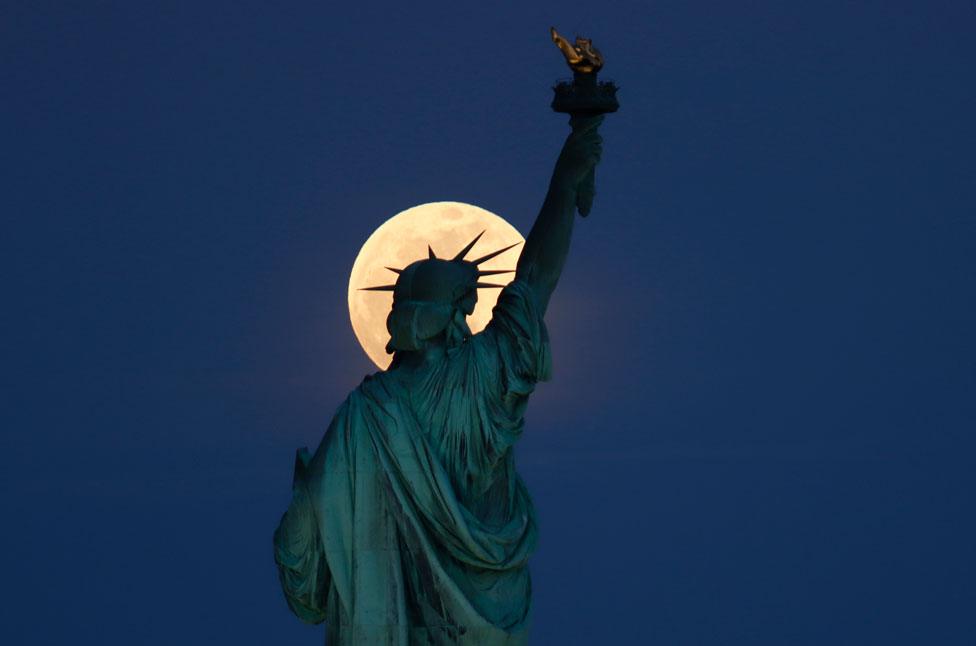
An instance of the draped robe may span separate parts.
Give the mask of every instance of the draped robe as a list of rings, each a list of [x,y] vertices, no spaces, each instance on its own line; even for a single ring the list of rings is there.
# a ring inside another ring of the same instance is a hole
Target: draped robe
[[[314,455],[299,450],[292,501],[275,534],[274,543],[281,584],[290,609],[305,622],[327,624],[330,644],[495,646],[526,644],[531,596],[527,561],[534,548],[537,534],[533,505],[513,462],[513,445],[522,433],[524,408],[536,382],[549,377],[550,363],[547,332],[531,289],[517,279],[503,290],[488,326],[414,373],[393,370],[370,375],[341,405]]]

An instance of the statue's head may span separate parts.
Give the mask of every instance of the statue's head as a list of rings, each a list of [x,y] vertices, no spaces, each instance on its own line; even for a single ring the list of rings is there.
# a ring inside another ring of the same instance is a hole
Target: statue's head
[[[387,328],[391,338],[387,345],[387,352],[420,350],[432,339],[443,336],[449,345],[455,345],[472,334],[464,318],[474,310],[477,299],[477,287],[478,269],[473,263],[430,258],[412,263],[401,271],[393,290],[393,306],[387,318]]]
[[[386,347],[387,353],[421,350],[434,339],[443,340],[449,348],[457,346],[472,334],[464,318],[473,312],[478,299],[477,288],[497,288],[503,286],[479,282],[479,277],[510,272],[514,270],[479,270],[478,265],[515,246],[511,245],[472,261],[465,260],[466,255],[485,232],[483,232],[451,259],[438,259],[431,248],[428,258],[416,261],[402,269],[388,268],[398,274],[396,284],[364,288],[368,291],[393,291],[393,306],[387,318],[387,328],[391,337]]]

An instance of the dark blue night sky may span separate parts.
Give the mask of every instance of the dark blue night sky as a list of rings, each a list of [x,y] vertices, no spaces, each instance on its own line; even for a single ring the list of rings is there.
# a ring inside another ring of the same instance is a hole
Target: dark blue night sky
[[[5,3],[0,12],[3,366],[0,490],[1,642],[12,645],[320,644],[324,634],[289,615],[278,585],[270,537],[289,500],[294,448],[316,445],[337,405],[371,368],[348,325],[345,284],[359,246],[380,222],[404,208],[428,201],[461,200],[488,208],[528,231],[568,126],[549,109],[552,82],[568,73],[547,29],[590,35],[608,58],[604,76],[619,82],[622,110],[606,119],[595,211],[577,226],[572,255],[549,314],[555,377],[534,396],[517,461],[538,506],[542,537],[533,563],[536,644],[789,645],[976,644],[976,126],[976,6],[969,2],[760,2],[500,3],[383,4],[192,2]]]

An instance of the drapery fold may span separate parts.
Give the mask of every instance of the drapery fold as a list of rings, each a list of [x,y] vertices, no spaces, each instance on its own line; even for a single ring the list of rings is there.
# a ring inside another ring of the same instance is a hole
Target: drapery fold
[[[537,381],[548,378],[550,362],[547,333],[529,288],[515,280],[503,291],[488,327],[453,350],[423,372],[406,377],[391,370],[367,377],[340,407],[313,457],[299,459],[292,501],[275,534],[275,556],[284,593],[293,612],[305,622],[327,622],[331,644],[409,645],[430,644],[485,646],[526,643],[530,605],[530,582],[527,562],[536,544],[535,512],[524,485],[515,470],[512,446],[522,432],[525,403]]]

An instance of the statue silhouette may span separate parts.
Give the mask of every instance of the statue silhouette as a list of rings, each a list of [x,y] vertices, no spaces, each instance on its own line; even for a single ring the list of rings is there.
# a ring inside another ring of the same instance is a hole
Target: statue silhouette
[[[478,238],[450,259],[429,256],[398,270],[396,283],[368,288],[394,291],[394,302],[387,323],[393,360],[389,369],[367,377],[340,406],[314,455],[300,449],[296,460],[292,500],[274,536],[275,557],[286,599],[293,612],[305,622],[327,622],[330,644],[406,645],[422,644],[487,646],[526,644],[531,594],[527,562],[536,545],[537,532],[532,501],[514,466],[513,447],[523,431],[523,413],[536,383],[550,377],[550,350],[544,315],[567,258],[581,186],[590,181],[601,154],[600,116],[572,116],[570,132],[557,159],[545,199],[518,260],[514,280],[503,289],[486,330],[472,336],[464,320],[473,309],[482,276],[477,264],[499,252],[466,261]]]

